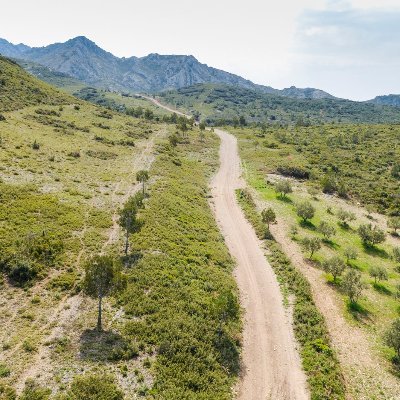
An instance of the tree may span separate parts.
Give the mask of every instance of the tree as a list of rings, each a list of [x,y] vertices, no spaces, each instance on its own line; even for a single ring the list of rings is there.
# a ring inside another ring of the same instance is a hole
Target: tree
[[[275,223],[276,221],[276,215],[273,209],[271,208],[267,208],[269,209],[264,209],[261,214],[262,218],[262,220],[266,225],[267,223],[268,228],[271,223]]]
[[[130,197],[123,207],[119,212],[120,217],[118,221],[119,225],[125,230],[126,234],[125,249],[125,255],[127,255],[129,247],[129,234],[133,233],[137,231],[140,225],[139,221],[137,219],[137,214],[139,209],[143,208],[143,203],[144,197],[142,193],[136,193],[135,195]]]
[[[385,239],[385,235],[384,231],[383,231],[376,226],[372,226],[371,224],[361,224],[358,229],[358,233],[362,241],[367,245],[371,245],[373,246],[379,243],[382,243]]]
[[[146,183],[149,179],[149,172],[145,170],[139,170],[136,175],[136,179],[137,181],[142,183],[142,187],[143,197],[145,194],[145,181]]]
[[[353,248],[349,247],[347,247],[344,251],[344,256],[345,254],[347,264],[348,264],[350,260],[356,260],[358,256],[357,250]]]
[[[306,237],[302,239],[301,243],[305,250],[309,252],[310,252],[310,259],[312,258],[313,254],[321,248],[321,241],[319,238],[313,237]]]
[[[79,375],[74,378],[67,396],[68,400],[124,400],[124,394],[119,390],[113,377],[109,375],[101,374],[92,374],[88,373],[84,375]]]
[[[361,280],[361,273],[358,271],[353,269],[349,269],[345,275],[342,281],[342,285],[343,289],[350,299],[351,303],[356,303],[358,299],[361,295],[364,288],[364,285]]]
[[[389,219],[388,223],[388,227],[392,229],[395,234],[397,234],[397,230],[400,229],[400,217],[393,217]]]
[[[85,264],[85,275],[83,283],[84,292],[89,296],[98,299],[98,315],[97,330],[102,332],[102,301],[104,297],[123,288],[125,284],[125,282],[120,262],[111,256],[109,255],[96,255]]]
[[[334,280],[334,282],[336,282],[336,278],[341,275],[345,271],[346,267],[346,266],[343,260],[339,257],[332,257],[324,262],[324,267],[325,271],[329,273],[333,276]]]
[[[340,222],[343,226],[348,227],[349,222],[356,220],[356,218],[355,214],[349,211],[343,210],[345,209],[340,208],[337,212],[337,216]]]
[[[280,197],[285,198],[287,194],[292,193],[292,187],[290,181],[286,179],[285,179],[278,181],[275,185],[275,189],[276,193],[278,193]]]
[[[334,236],[336,232],[335,228],[325,221],[322,221],[318,227],[318,231],[323,235],[326,240],[329,240],[330,238],[330,237]]]
[[[397,318],[392,324],[391,326],[386,333],[384,338],[387,345],[395,350],[397,355],[397,359],[400,360],[400,318]]]
[[[298,204],[297,207],[297,215],[301,218],[302,218],[305,223],[308,220],[312,219],[315,213],[315,209],[310,202],[306,201],[303,202]]]
[[[201,122],[199,123],[200,137],[200,141],[203,142],[204,142],[205,134],[206,125],[205,122]]]
[[[376,284],[378,279],[380,281],[384,280],[388,280],[388,274],[387,270],[383,267],[379,266],[372,266],[369,271],[371,278],[372,276],[375,280],[375,284]]]

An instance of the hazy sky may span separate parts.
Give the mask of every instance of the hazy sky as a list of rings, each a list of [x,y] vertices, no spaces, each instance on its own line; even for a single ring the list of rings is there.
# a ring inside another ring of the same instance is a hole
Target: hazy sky
[[[79,35],[85,35],[103,48],[118,56],[141,56],[154,52],[162,54],[192,54],[202,62],[243,76],[255,82],[279,88],[291,86],[320,88],[340,97],[363,100],[382,94],[400,93],[400,0],[168,0],[115,0],[111,1],[91,0],[72,0],[66,1],[44,0],[15,0],[3,2],[0,29],[0,36],[14,43],[22,42],[31,46],[41,46],[66,40]]]

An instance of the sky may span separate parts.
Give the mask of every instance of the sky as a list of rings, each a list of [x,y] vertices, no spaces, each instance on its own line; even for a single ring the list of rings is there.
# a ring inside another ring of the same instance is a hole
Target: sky
[[[0,37],[16,44],[21,42],[31,46],[42,46],[83,35],[94,41],[101,47],[117,56],[143,56],[150,53],[169,54],[193,54],[200,62],[240,75],[257,83],[282,88],[294,85],[298,87],[316,87],[339,97],[357,100],[367,100],[379,95],[394,93],[400,95],[400,0],[168,0],[116,0],[104,2],[97,0],[72,0],[66,1],[42,0],[12,0],[2,5],[2,20],[0,26]]]

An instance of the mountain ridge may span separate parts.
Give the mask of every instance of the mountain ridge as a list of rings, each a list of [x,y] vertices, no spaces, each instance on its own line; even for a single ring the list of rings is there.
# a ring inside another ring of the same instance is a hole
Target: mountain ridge
[[[84,36],[78,36],[63,43],[56,43],[41,47],[30,47],[23,44],[15,45],[4,39],[0,39],[0,53],[7,57],[18,58],[28,61],[32,61],[45,66],[55,71],[63,73],[91,85],[110,90],[156,92],[190,86],[199,83],[221,83],[234,85],[267,93],[296,98],[333,98],[335,97],[319,89],[309,88],[301,89],[293,86],[282,90],[258,84],[239,76],[207,65],[200,62],[192,55],[161,55],[155,52],[143,57],[117,57],[101,48],[94,42]]]

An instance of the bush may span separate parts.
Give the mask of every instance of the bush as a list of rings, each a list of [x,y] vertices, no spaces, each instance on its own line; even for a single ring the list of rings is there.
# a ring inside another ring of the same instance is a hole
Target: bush
[[[366,245],[370,245],[374,246],[375,244],[382,243],[385,239],[385,232],[377,227],[378,226],[373,226],[370,224],[362,224],[364,225],[360,225],[358,229],[358,233],[361,239]]]
[[[393,322],[391,326],[386,333],[384,338],[387,345],[395,349],[397,356],[397,360],[400,361],[400,317]]]
[[[16,400],[16,391],[11,387],[1,382],[0,383],[0,399],[3,400]]]
[[[68,392],[68,396],[70,400],[123,400],[124,397],[122,392],[118,388],[113,377],[109,375],[91,374],[87,374],[75,377]]]
[[[324,268],[326,272],[330,273],[333,277],[335,282],[336,282],[336,278],[342,274],[345,270],[346,266],[343,260],[339,257],[336,256],[329,259],[324,262]]]
[[[343,226],[348,226],[348,223],[352,221],[356,220],[356,218],[355,214],[349,211],[343,210],[345,209],[340,208],[337,212],[337,216],[340,222]]]
[[[4,364],[0,364],[0,378],[8,377],[9,376],[11,372],[9,368],[5,365]]]
[[[25,387],[20,397],[19,396],[19,400],[46,400],[50,399],[51,391],[50,389],[45,388],[41,387],[34,382],[34,380],[30,379],[25,383]]]
[[[9,278],[15,283],[19,285],[23,285],[34,279],[38,275],[39,268],[37,264],[26,258],[22,258],[16,257],[11,260],[7,267],[8,273]]]
[[[305,202],[299,203],[296,208],[297,215],[305,222],[308,220],[312,219],[315,213],[315,209],[310,202],[306,201]]]
[[[288,194],[292,192],[293,191],[292,188],[290,181],[286,179],[285,179],[278,181],[275,185],[275,190],[280,196],[284,198]]]
[[[342,285],[345,292],[349,297],[351,303],[356,303],[358,299],[361,295],[364,288],[364,285],[361,280],[361,273],[353,269],[349,269],[345,275],[342,281]]]
[[[318,231],[323,235],[326,240],[330,239],[330,237],[335,235],[336,231],[335,228],[326,222],[324,221],[322,221],[318,227]]]

